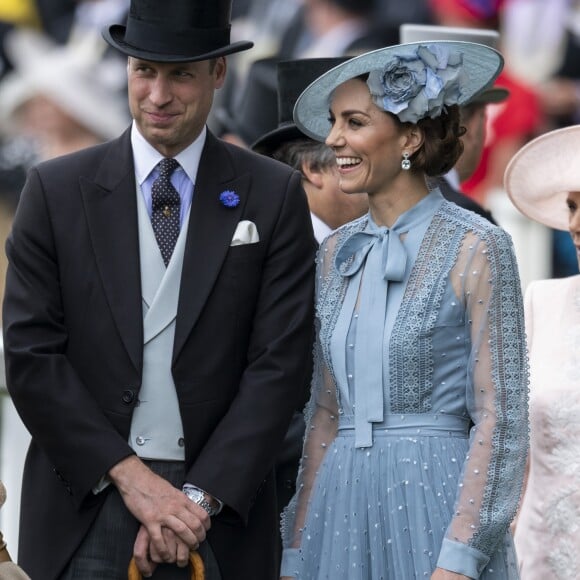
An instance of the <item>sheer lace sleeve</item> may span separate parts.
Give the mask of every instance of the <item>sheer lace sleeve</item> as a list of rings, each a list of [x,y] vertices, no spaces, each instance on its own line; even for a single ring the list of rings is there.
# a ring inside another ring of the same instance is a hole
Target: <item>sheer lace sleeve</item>
[[[464,297],[467,321],[471,328],[471,350],[469,362],[469,382],[466,393],[468,410],[474,425],[470,434],[470,449],[466,458],[456,500],[454,516],[448,528],[437,566],[478,579],[494,551],[503,539],[516,512],[524,475],[528,442],[527,400],[528,390],[528,372],[521,288],[510,237],[502,230],[495,228],[486,232],[481,240],[472,232],[466,237],[452,275],[452,281],[458,295]]]
[[[283,543],[282,576],[295,576],[296,563],[310,496],[318,471],[327,450],[334,440],[337,432],[338,422],[338,405],[336,385],[324,360],[320,336],[322,319],[332,315],[331,304],[337,309],[335,301],[327,300],[327,293],[335,290],[329,282],[336,245],[336,237],[332,236],[321,245],[317,262],[316,317],[316,341],[314,349],[314,368],[310,399],[305,410],[306,434],[297,482],[297,492],[283,513],[281,530]]]

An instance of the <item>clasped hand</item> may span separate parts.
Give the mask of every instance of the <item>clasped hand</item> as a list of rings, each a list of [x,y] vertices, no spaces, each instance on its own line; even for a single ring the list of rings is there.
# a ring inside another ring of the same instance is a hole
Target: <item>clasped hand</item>
[[[109,471],[109,476],[118,489],[127,508],[142,524],[135,541],[133,554],[138,568],[144,577],[151,577],[158,563],[175,563],[182,568],[188,565],[190,551],[198,548],[199,544],[203,542],[211,525],[210,517],[204,509],[193,502],[179,490],[153,472],[134,455],[121,461]]]

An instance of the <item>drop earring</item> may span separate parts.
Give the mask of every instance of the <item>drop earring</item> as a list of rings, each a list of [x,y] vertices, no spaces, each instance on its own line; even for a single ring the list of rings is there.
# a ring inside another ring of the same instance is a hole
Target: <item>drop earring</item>
[[[409,158],[410,157],[409,153],[407,151],[403,152],[403,158],[401,162],[401,168],[406,171],[408,171],[411,167],[411,162]]]

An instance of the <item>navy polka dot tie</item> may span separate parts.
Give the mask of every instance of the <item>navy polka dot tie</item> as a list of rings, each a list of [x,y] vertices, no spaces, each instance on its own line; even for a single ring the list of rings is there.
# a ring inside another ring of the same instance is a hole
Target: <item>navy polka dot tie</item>
[[[171,183],[170,178],[172,174],[180,164],[174,159],[165,157],[157,166],[159,175],[152,185],[152,212],[151,219],[153,230],[166,267],[170,260],[180,232],[180,195]]]

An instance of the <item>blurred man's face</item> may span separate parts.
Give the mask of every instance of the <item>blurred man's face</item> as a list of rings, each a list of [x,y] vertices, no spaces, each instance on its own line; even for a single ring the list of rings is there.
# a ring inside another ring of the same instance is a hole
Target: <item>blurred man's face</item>
[[[466,129],[466,133],[461,137],[464,147],[464,151],[455,166],[461,183],[472,176],[479,164],[482,154],[485,142],[487,117],[485,104],[477,105],[467,120],[462,119],[461,123]]]

